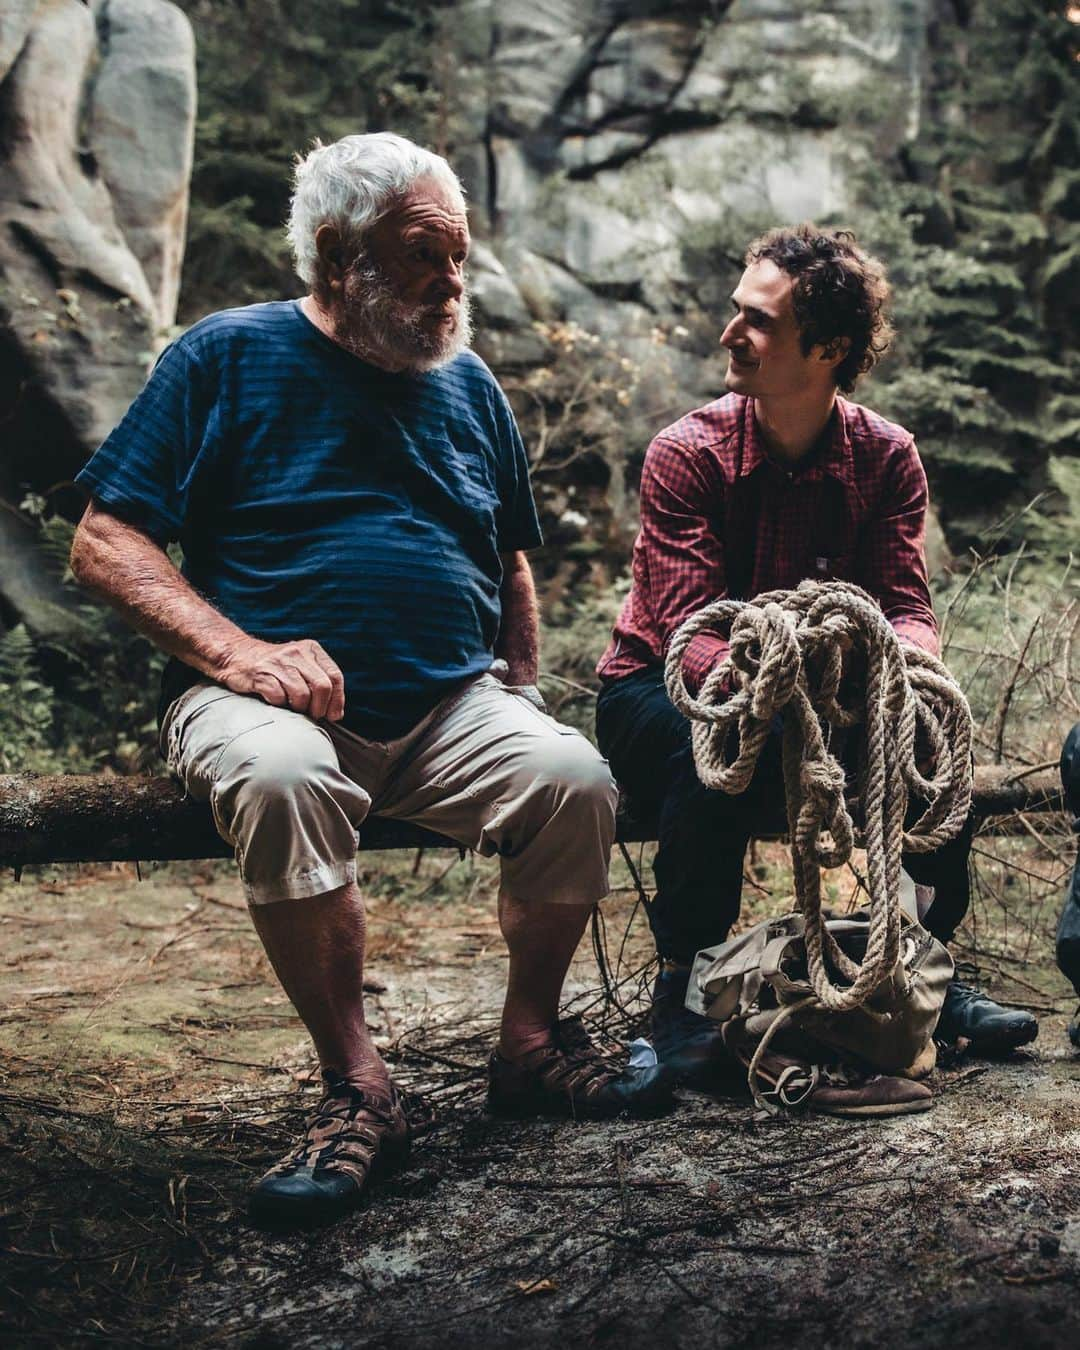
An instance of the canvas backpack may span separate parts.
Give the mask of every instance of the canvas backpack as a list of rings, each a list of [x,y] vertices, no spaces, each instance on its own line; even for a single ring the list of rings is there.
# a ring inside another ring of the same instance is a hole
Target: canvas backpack
[[[863,1006],[850,1011],[832,1012],[813,1002],[785,1016],[774,1041],[775,1049],[810,1064],[839,1059],[867,1071],[912,1078],[924,1078],[935,1066],[936,1052],[933,1035],[954,968],[948,950],[927,932],[915,918],[905,912],[901,928],[900,956],[891,976],[878,987]],[[686,1006],[693,1011],[730,1026],[740,1041],[764,1039],[785,1009],[811,999],[814,993],[807,977],[802,916],[794,913],[760,923],[724,943],[698,952],[689,981]],[[828,919],[825,924],[845,952],[856,961],[864,959],[870,923],[866,914],[858,912]]]

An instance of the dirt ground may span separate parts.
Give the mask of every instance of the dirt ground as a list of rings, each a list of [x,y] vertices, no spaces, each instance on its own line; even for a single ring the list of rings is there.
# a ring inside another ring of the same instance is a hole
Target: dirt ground
[[[936,1071],[931,1113],[872,1125],[808,1116],[759,1121],[737,1073],[718,1099],[684,1092],[677,1112],[655,1123],[502,1123],[483,1114],[484,1069],[505,970],[487,868],[446,854],[369,861],[371,906],[370,1015],[396,1076],[435,1117],[406,1170],[377,1189],[365,1209],[331,1229],[289,1238],[257,1233],[244,1218],[245,1189],[287,1143],[316,1094],[305,1036],[262,958],[235,880],[224,865],[173,865],[136,876],[133,867],[55,868],[0,883],[0,1332],[4,1344],[294,1347],[788,1346],[1074,1346],[1080,1343],[1080,1073],[1063,1031],[1073,995],[1053,969],[1049,951],[1061,875],[1036,892],[1016,886],[1019,866],[1008,852],[982,863],[983,885],[963,941],[995,993],[1039,1010],[1043,1026],[1033,1051],[996,1064],[960,1057]],[[623,944],[635,899],[624,874],[605,916],[618,1002],[635,1011],[649,947],[640,913]],[[584,942],[573,976],[574,1006],[600,1036],[629,1036],[631,1023],[599,990],[596,960]],[[779,867],[767,852],[752,867],[748,917],[781,905]]]

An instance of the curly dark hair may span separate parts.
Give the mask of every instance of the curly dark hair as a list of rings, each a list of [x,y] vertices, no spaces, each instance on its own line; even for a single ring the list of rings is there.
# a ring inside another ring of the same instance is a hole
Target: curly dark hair
[[[847,394],[852,391],[859,376],[870,370],[887,350],[894,331],[885,312],[892,295],[882,262],[860,249],[851,230],[827,231],[807,222],[796,226],[770,230],[749,244],[744,261],[746,266],[767,259],[792,277],[792,300],[804,355],[819,344],[833,355],[846,339],[847,352],[834,371],[837,387]]]

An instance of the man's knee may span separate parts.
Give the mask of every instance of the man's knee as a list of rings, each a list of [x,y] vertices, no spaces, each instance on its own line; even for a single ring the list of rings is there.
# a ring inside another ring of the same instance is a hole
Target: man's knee
[[[318,736],[299,744],[294,740],[284,742],[276,738],[271,728],[271,735],[261,737],[255,731],[241,737],[228,748],[222,757],[220,779],[234,778],[245,792],[256,798],[291,798],[301,796],[306,792],[315,791],[337,770],[337,761],[332,748]]]
[[[582,811],[591,812],[599,821],[610,819],[613,832],[618,790],[607,762],[584,737],[576,734],[560,735],[535,753],[528,767],[535,784],[547,786],[554,814],[567,810],[579,817]]]
[[[277,718],[277,722],[247,730],[230,741],[221,754],[210,798],[217,829],[234,847],[248,899],[256,904],[310,896],[334,890],[354,879],[357,829],[371,805],[367,792],[342,773],[332,743],[314,724]]]
[[[359,824],[371,802],[366,793],[342,774],[333,745],[313,723],[307,728],[291,729],[293,734],[283,735],[279,726],[271,725],[246,732],[229,744],[221,756],[213,795],[214,811],[234,827],[284,829],[294,822],[306,822],[312,817],[342,814]]]
[[[607,763],[587,740],[575,733],[554,737],[519,762],[515,795],[501,802],[483,832],[481,851],[498,851],[504,858],[504,886],[517,898],[589,905],[606,895],[608,858],[614,838],[618,790]]]

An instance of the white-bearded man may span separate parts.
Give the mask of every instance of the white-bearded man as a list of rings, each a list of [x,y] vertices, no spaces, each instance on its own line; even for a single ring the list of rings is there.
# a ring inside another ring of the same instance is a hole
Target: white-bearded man
[[[472,352],[464,271],[470,242],[463,190],[446,160],[386,132],[317,146],[298,166],[288,231],[308,296],[211,314],[167,348],[143,392],[79,477],[92,498],[72,551],[73,573],[172,656],[163,681],[161,747],[191,795],[210,801],[219,833],[234,846],[254,923],[276,973],[313,1038],[327,1088],[298,1145],[255,1185],[253,1216],[282,1226],[328,1221],[356,1205],[374,1167],[403,1160],[410,1135],[400,1101],[365,1025],[362,993],[365,917],[356,882],[357,827],[370,812],[420,822],[484,854],[501,856],[500,924],[509,948],[508,990],[490,1070],[489,1107],[512,1114],[649,1115],[671,1102],[671,1071],[622,1069],[599,1056],[577,1024],[558,1021],[559,991],[592,907],[605,893],[617,793],[608,766],[583,737],[548,717],[536,692],[539,620],[526,551],[541,542],[524,451],[510,409],[489,370]],[[174,569],[164,549],[174,539],[183,544],[184,570]]]

